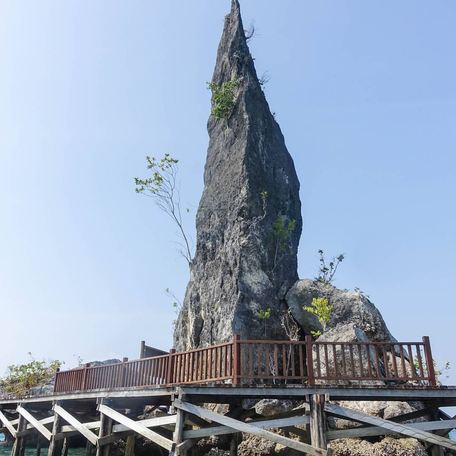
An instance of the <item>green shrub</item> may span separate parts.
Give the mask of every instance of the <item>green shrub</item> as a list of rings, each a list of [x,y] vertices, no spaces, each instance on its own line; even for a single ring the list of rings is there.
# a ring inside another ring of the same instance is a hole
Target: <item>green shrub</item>
[[[55,375],[62,363],[56,359],[49,362],[43,361],[37,361],[32,358],[28,363],[9,366],[6,376],[0,380],[0,387],[5,393],[20,397],[29,393],[31,388],[43,385],[49,382]]]
[[[208,83],[208,87],[212,93],[212,108],[211,113],[217,120],[228,119],[235,105],[236,94],[236,90],[239,85],[239,79],[232,79],[219,85],[213,82]]]
[[[325,331],[330,320],[333,309],[333,306],[326,297],[322,297],[318,298],[313,298],[312,302],[310,306],[304,306],[303,309],[308,312],[316,316],[324,331]],[[311,334],[315,337],[319,337],[322,333],[319,329],[318,331],[312,331]]]

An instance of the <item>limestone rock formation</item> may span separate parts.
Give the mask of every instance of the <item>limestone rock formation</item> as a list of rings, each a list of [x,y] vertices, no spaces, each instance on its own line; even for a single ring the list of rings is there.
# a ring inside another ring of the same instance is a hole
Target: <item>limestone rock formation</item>
[[[219,107],[213,95],[213,111],[208,122],[209,144],[204,176],[204,189],[197,215],[197,245],[185,298],[175,329],[175,347],[180,350],[228,340],[234,333],[251,338],[284,338],[279,320],[285,306],[284,295],[297,279],[297,249],[302,227],[299,183],[291,156],[288,152],[280,128],[270,110],[259,82],[246,40],[238,0],[233,0],[230,14],[226,17],[211,86],[221,90],[231,81],[234,87],[233,106],[221,117],[213,114]],[[271,312],[266,331],[258,316],[258,312],[270,308]]]
[[[311,305],[313,298],[327,296],[333,306],[333,310],[330,322],[328,326],[334,333],[339,335],[338,341],[350,342],[352,335],[348,334],[344,337],[344,331],[349,330],[345,325],[350,324],[365,334],[366,340],[375,341],[395,341],[391,334],[381,314],[372,302],[362,293],[358,291],[342,290],[338,289],[332,285],[323,283],[316,280],[304,279],[296,282],[286,295],[286,301],[294,318],[308,335],[312,330],[322,329],[315,316],[302,308]]]

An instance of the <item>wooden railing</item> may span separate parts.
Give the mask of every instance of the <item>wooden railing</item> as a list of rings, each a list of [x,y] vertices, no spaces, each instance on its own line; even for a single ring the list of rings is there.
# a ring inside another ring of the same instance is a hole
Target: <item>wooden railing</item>
[[[177,353],[173,349],[169,354],[108,365],[83,367],[57,373],[54,391],[58,393],[138,387],[150,387],[212,383],[251,384],[271,384],[346,385],[361,384],[374,386],[380,384],[437,386],[429,338],[424,336],[422,342],[315,342],[308,336],[305,341],[273,340],[241,340],[236,335],[232,341],[208,347]]]

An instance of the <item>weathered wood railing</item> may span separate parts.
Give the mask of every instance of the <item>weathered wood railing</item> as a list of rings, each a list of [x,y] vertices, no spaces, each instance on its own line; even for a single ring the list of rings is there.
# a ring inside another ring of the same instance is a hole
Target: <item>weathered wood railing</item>
[[[306,341],[241,340],[236,335],[232,341],[208,347],[177,353],[173,349],[169,354],[103,366],[87,366],[67,371],[58,372],[54,389],[56,393],[105,389],[211,383],[254,384],[303,384],[350,385],[354,383],[372,385],[392,383],[398,386],[405,384],[409,386],[420,385],[437,386],[429,338],[425,336],[421,342],[317,342],[306,336]]]

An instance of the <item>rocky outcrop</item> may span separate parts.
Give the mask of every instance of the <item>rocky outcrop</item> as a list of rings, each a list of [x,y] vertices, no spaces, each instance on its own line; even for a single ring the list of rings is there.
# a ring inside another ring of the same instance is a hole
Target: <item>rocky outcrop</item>
[[[279,126],[271,113],[255,71],[254,63],[249,51],[242,23],[238,1],[233,0],[230,14],[226,17],[211,86],[220,90],[231,81],[235,87],[232,99],[233,106],[222,117],[211,114],[208,122],[209,144],[204,176],[204,190],[197,213],[197,244],[195,257],[191,265],[190,278],[183,305],[175,329],[175,347],[179,350],[227,340],[235,333],[245,337],[280,338],[284,336],[279,319],[285,306],[284,295],[297,279],[297,249],[302,227],[299,183],[291,156],[288,152]],[[271,309],[267,335],[263,331],[258,311]],[[213,113],[219,106],[213,96]]]
[[[314,315],[304,310],[304,307],[311,305],[313,298],[322,297],[327,297],[332,305],[333,309],[328,327],[340,337],[338,341],[353,341],[344,339],[343,331],[348,330],[347,323],[358,330],[358,336],[361,330],[369,341],[395,341],[391,334],[381,314],[372,302],[361,291],[341,290],[330,284],[323,283],[317,280],[304,279],[296,282],[286,295],[286,301],[294,318],[307,334],[314,330],[322,330],[321,326]],[[346,337],[352,337],[347,333]]]
[[[335,456],[390,456],[427,456],[427,452],[422,444],[416,440],[411,438],[398,439],[391,437],[387,437],[379,442],[371,443],[365,440],[353,439],[336,440],[331,443],[332,455]]]

